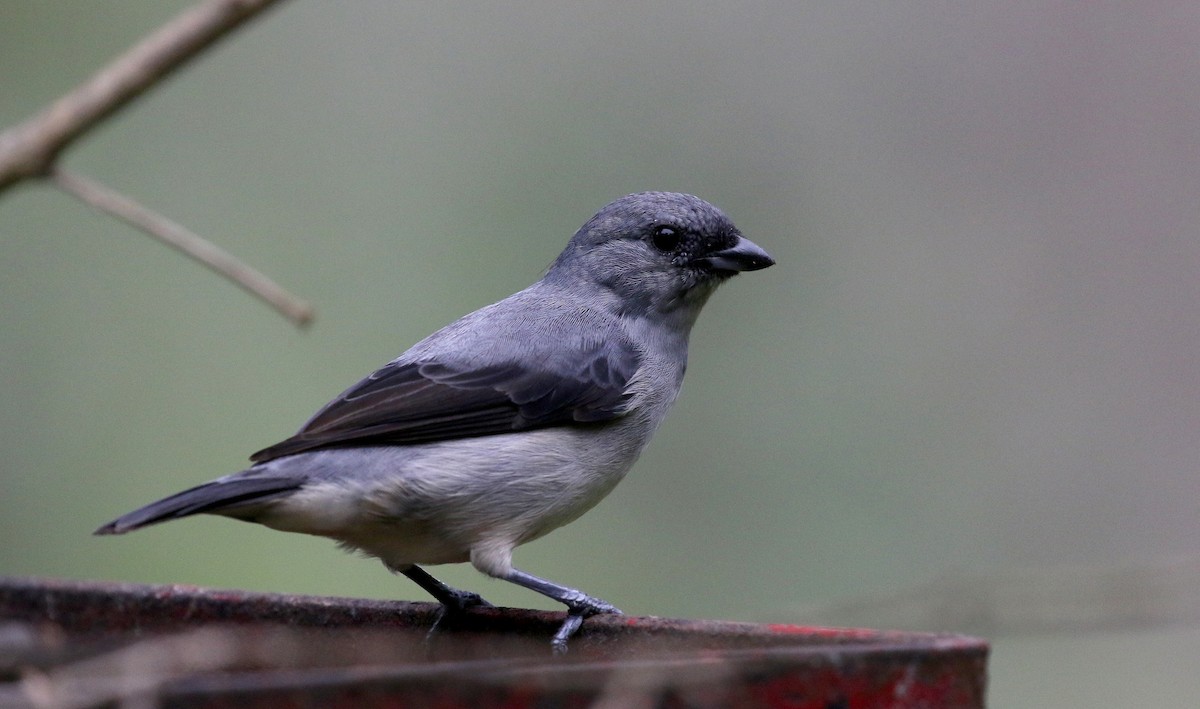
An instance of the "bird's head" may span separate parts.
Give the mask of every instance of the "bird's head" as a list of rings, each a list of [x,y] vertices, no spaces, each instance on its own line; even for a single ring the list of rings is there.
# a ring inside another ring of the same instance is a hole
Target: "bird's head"
[[[616,296],[624,311],[634,314],[675,311],[681,308],[697,312],[719,283],[740,272],[763,269],[775,262],[762,248],[745,238],[722,211],[698,197],[681,193],[646,192],[628,195],[607,205],[581,227],[548,271],[545,278],[591,283]]]

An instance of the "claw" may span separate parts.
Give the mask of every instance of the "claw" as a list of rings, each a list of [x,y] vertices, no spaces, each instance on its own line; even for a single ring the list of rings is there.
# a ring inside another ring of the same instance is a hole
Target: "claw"
[[[600,599],[580,594],[580,597],[567,602],[569,613],[585,618],[601,614],[614,614],[621,615],[624,613],[614,606]]]
[[[604,614],[623,615],[622,611],[606,602],[596,598],[581,594],[569,602],[567,616],[563,623],[553,637],[551,643],[552,653],[557,656],[565,655],[568,651],[567,642],[580,628],[584,619],[596,615]]]
[[[426,634],[425,639],[426,643],[432,643],[436,632],[446,618],[455,616],[473,607],[495,607],[476,593],[452,589],[453,593],[446,595],[435,615],[434,620]]]
[[[445,598],[441,599],[443,610],[448,610],[453,613],[461,612],[473,607],[495,607],[491,603],[487,601],[477,593],[469,592],[456,589],[452,589],[453,593]]]
[[[551,644],[552,653],[556,656],[562,656],[566,654],[568,650],[567,643],[568,639],[576,633],[582,624],[584,617],[573,613],[569,613],[563,623],[553,637]]]

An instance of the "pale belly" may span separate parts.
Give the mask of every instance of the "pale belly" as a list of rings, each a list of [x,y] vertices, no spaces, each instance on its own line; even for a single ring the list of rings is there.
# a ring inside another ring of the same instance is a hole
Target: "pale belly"
[[[606,496],[632,467],[648,437],[630,436],[617,425],[599,429],[560,428],[415,446],[334,449],[295,456],[274,462],[280,466],[294,465],[317,471],[303,489],[264,510],[255,521],[276,529],[330,537],[349,548],[380,558],[390,567],[401,569],[413,564],[439,564],[472,560],[479,569],[498,576],[511,566],[511,550],[576,519]]]

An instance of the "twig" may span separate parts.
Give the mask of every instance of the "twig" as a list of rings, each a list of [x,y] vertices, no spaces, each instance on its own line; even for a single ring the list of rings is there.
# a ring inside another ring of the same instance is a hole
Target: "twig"
[[[288,292],[265,275],[239,260],[216,245],[200,237],[179,224],[100,184],[81,175],[53,167],[49,176],[58,187],[88,204],[145,232],[191,257],[267,302],[298,326],[308,325],[314,312],[309,304]]]
[[[192,232],[96,182],[56,167],[57,158],[71,143],[238,26],[264,10],[278,0],[207,0],[180,14],[43,111],[0,134],[0,192],[26,179],[48,178],[61,189],[171,245],[263,299],[299,326],[305,326],[313,316],[312,308],[251,267]]]
[[[21,180],[45,175],[61,151],[92,127],[128,103],[204,49],[272,4],[275,0],[208,0],[189,9],[141,41],[79,86],[30,119],[0,134],[0,191]]]

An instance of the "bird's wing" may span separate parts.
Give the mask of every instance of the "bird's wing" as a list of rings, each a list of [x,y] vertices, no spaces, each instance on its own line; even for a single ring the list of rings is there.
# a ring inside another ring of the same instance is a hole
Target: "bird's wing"
[[[430,358],[407,361],[401,358],[377,370],[318,411],[293,437],[255,453],[250,460],[259,463],[308,450],[338,446],[411,444],[504,433],[558,425],[583,424],[610,420],[623,414],[628,397],[627,384],[640,365],[642,355],[628,342],[605,341],[582,344],[567,356],[561,351],[549,362],[504,361],[486,365],[467,365]]]

